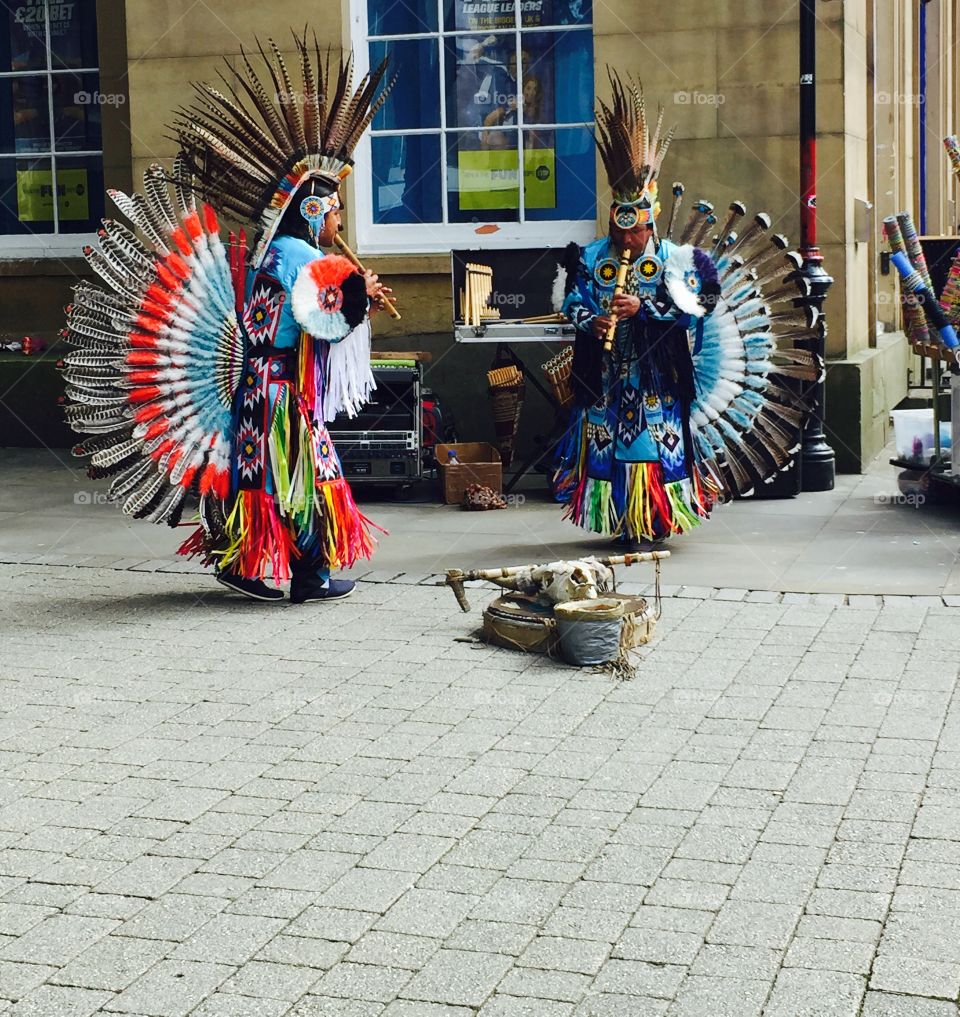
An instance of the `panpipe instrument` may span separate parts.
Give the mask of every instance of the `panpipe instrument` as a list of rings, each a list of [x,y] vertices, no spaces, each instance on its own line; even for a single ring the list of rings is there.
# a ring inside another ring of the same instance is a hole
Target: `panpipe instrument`
[[[515,365],[509,365],[492,369],[487,372],[488,384],[491,388],[502,387],[508,387],[518,385],[523,381],[523,375],[519,368]]]
[[[631,253],[630,249],[625,249],[621,254],[613,296],[614,300],[618,296],[623,294],[630,265]],[[613,346],[618,319],[616,314],[611,309],[610,316],[610,323],[603,341],[603,348],[605,352],[611,352]]]
[[[573,356],[573,346],[568,346],[541,366],[550,383],[554,396],[559,406],[563,409],[567,408],[573,401],[573,392],[571,384]]]
[[[366,269],[356,255],[342,238],[338,232],[334,237],[335,244],[346,258],[353,263],[356,268],[362,273],[366,273]],[[382,300],[384,309],[387,310],[391,317],[397,320],[401,320],[401,315],[391,300],[383,294],[380,299]]]
[[[474,263],[465,263],[465,286],[460,292],[461,308],[464,324],[468,326],[479,326],[483,319],[500,319],[500,311],[487,305],[493,290],[493,271],[490,266]]]
[[[487,376],[494,420],[495,442],[505,468],[511,464],[525,395],[525,379],[521,370],[516,364],[508,364],[503,366],[493,367],[488,371]]]

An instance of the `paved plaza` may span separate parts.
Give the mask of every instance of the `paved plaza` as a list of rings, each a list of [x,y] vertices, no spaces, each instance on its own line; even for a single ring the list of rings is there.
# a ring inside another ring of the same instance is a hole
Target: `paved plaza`
[[[956,695],[959,610],[950,596],[889,597],[669,588],[655,642],[641,652],[638,677],[630,682],[472,641],[487,590],[472,589],[473,613],[460,614],[451,593],[424,576],[371,574],[349,600],[324,606],[258,605],[234,599],[204,576],[89,565],[0,565],[2,658],[0,724],[0,1011],[15,1017],[86,1017],[91,1014],[202,1017],[956,1017],[960,978],[960,717]]]

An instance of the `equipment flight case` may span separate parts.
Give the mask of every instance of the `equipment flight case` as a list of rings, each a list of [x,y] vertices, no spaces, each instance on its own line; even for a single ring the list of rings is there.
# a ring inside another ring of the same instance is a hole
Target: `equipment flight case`
[[[329,431],[347,479],[351,481],[397,487],[406,487],[421,479],[423,471],[422,413],[422,360],[405,353],[402,360],[379,359],[385,354],[377,354],[371,368],[377,385],[372,398],[353,419],[341,414],[330,424]]]

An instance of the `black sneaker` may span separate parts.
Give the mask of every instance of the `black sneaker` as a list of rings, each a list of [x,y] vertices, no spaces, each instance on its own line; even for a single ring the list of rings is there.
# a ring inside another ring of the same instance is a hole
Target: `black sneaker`
[[[217,582],[231,590],[251,599],[268,602],[280,601],[285,598],[282,589],[270,586],[262,580],[256,579],[248,579],[229,573],[221,573],[216,575]]]
[[[345,598],[352,593],[356,585],[354,581],[330,579],[326,587],[316,580],[311,579],[301,583],[292,582],[290,590],[290,598],[292,603],[299,604],[309,601],[331,601]]]

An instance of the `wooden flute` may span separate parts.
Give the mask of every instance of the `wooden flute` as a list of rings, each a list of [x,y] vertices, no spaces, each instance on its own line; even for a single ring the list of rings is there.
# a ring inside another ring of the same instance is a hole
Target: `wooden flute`
[[[355,266],[362,273],[366,272],[365,268],[358,258],[342,238],[338,232],[334,236],[334,241],[336,245],[340,250]],[[401,320],[401,315],[391,300],[385,296],[382,296],[383,306],[387,310],[391,317],[397,320]]]
[[[630,264],[631,253],[630,249],[624,249],[620,257],[620,261],[613,295],[614,299],[623,293]],[[611,310],[610,317],[611,321],[604,339],[603,346],[604,352],[611,352],[615,337],[617,322],[617,315]]]

